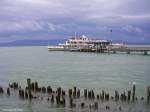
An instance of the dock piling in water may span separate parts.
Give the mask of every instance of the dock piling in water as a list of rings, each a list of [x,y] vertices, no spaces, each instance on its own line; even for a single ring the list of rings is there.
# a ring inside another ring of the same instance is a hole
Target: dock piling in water
[[[0,94],[3,94],[4,92],[3,88],[1,86],[0,88]]]
[[[31,84],[31,79],[29,77],[27,80],[27,90],[28,98],[31,99],[32,99]]]
[[[84,89],[84,97],[87,98],[87,89]]]
[[[131,95],[131,90],[129,90],[128,93],[128,101],[130,101]]]
[[[74,87],[73,93],[73,97],[76,98],[76,87]]]
[[[119,99],[119,92],[117,91],[115,91],[115,101],[118,101]]]
[[[147,103],[150,103],[150,86],[148,86],[147,89]]]
[[[77,94],[77,98],[80,98],[80,89],[78,89]]]
[[[37,96],[32,96],[32,92],[38,89],[42,90],[39,92],[41,92],[40,94],[44,93],[44,95],[45,95],[46,92],[48,95],[45,99],[45,96],[40,96],[41,100],[47,99],[48,102],[51,102],[51,104],[55,104],[58,106],[62,106],[65,107],[67,103],[68,105],[68,106],[72,108],[78,106],[82,109],[88,106],[87,105],[89,105],[89,108],[97,110],[99,105],[98,104],[99,100],[107,102],[108,101],[109,103],[109,99],[112,101],[118,101],[118,100],[122,103],[126,102],[127,101],[133,101],[133,103],[138,99],[135,95],[136,85],[135,81],[133,84],[133,92],[130,91],[132,90],[125,91],[119,95],[119,92],[117,91],[115,91],[115,96],[111,96],[108,91],[101,90],[103,91],[99,94],[95,94],[93,89],[90,90],[84,89],[83,93],[81,92],[83,94],[83,98],[86,98],[84,99],[80,98],[80,89],[76,88],[78,87],[73,87],[73,89],[68,89],[68,94],[66,95],[65,90],[62,89],[64,88],[59,87],[53,90],[52,90],[51,86],[45,86],[41,87],[40,85],[38,88],[38,82],[36,85],[36,82],[32,83],[31,80],[32,79],[27,79],[27,87],[24,88],[26,89],[22,89],[21,86],[18,90],[20,99],[32,99],[32,97],[34,102],[34,98],[37,98]],[[148,86],[147,89],[147,103],[150,103],[150,86]],[[12,88],[11,90],[9,86],[9,88],[7,88],[7,95],[10,95]],[[0,93],[2,93],[4,92],[2,87],[0,87]],[[106,105],[106,110],[108,110],[110,109],[109,105]],[[141,100],[144,100],[144,97],[142,97]],[[14,85],[13,88],[15,88]],[[12,93],[11,97],[13,95]],[[118,102],[116,103],[120,103],[120,102]],[[54,102],[55,99],[55,103]],[[128,103],[129,105],[129,102]]]
[[[133,103],[135,100],[135,96],[136,84],[137,83],[133,82],[133,86],[132,99]]]
[[[11,89],[7,88],[7,95],[10,96],[10,90]]]

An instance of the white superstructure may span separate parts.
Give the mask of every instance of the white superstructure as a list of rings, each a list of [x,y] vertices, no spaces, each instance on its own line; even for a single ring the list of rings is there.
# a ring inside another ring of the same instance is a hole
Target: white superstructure
[[[58,50],[72,50],[70,51],[75,50],[90,49],[107,49],[107,47],[110,43],[110,41],[106,40],[94,39],[90,39],[88,38],[84,35],[82,35],[82,36],[78,38],[76,37],[71,38],[69,39],[64,43],[59,43],[58,46],[48,46],[48,49],[51,50],[57,50],[58,47]]]

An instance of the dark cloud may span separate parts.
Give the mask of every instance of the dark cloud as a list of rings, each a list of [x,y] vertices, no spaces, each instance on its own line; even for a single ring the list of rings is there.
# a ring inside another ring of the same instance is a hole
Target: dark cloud
[[[85,34],[93,37],[111,39],[121,39],[127,41],[150,41],[150,34],[148,30],[150,29],[150,1],[148,0],[91,0],[34,0],[1,0],[0,3],[0,41],[16,40],[38,38],[66,38],[66,36],[73,35],[76,31],[78,35]],[[110,29],[114,32],[110,35]]]

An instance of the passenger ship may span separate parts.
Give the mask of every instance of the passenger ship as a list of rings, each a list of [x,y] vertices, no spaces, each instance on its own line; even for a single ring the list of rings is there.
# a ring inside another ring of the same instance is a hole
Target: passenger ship
[[[51,51],[75,51],[88,50],[92,51],[97,50],[107,50],[109,45],[111,45],[111,42],[107,40],[94,39],[90,39],[88,38],[84,35],[81,35],[83,36],[76,38],[78,37],[74,37],[69,39],[64,43],[59,43],[58,46],[48,46],[48,50]]]

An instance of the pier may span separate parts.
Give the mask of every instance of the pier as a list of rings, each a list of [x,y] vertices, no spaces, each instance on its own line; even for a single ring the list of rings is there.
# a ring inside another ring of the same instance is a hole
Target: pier
[[[92,49],[90,48],[83,48],[79,50],[75,50],[73,51],[82,52],[88,52],[103,53],[110,53],[114,54],[119,53],[125,53],[127,54],[136,53],[134,54],[139,53],[145,55],[149,55],[150,53],[150,47],[133,47],[119,48],[109,48],[103,47],[99,45],[96,45],[98,46],[94,46],[96,47]],[[71,51],[70,49],[69,51]]]
[[[124,48],[113,48],[108,50],[108,52],[115,53],[119,52],[123,52],[128,54],[133,53],[141,53],[145,55],[148,55],[150,52],[150,47],[128,47]]]

